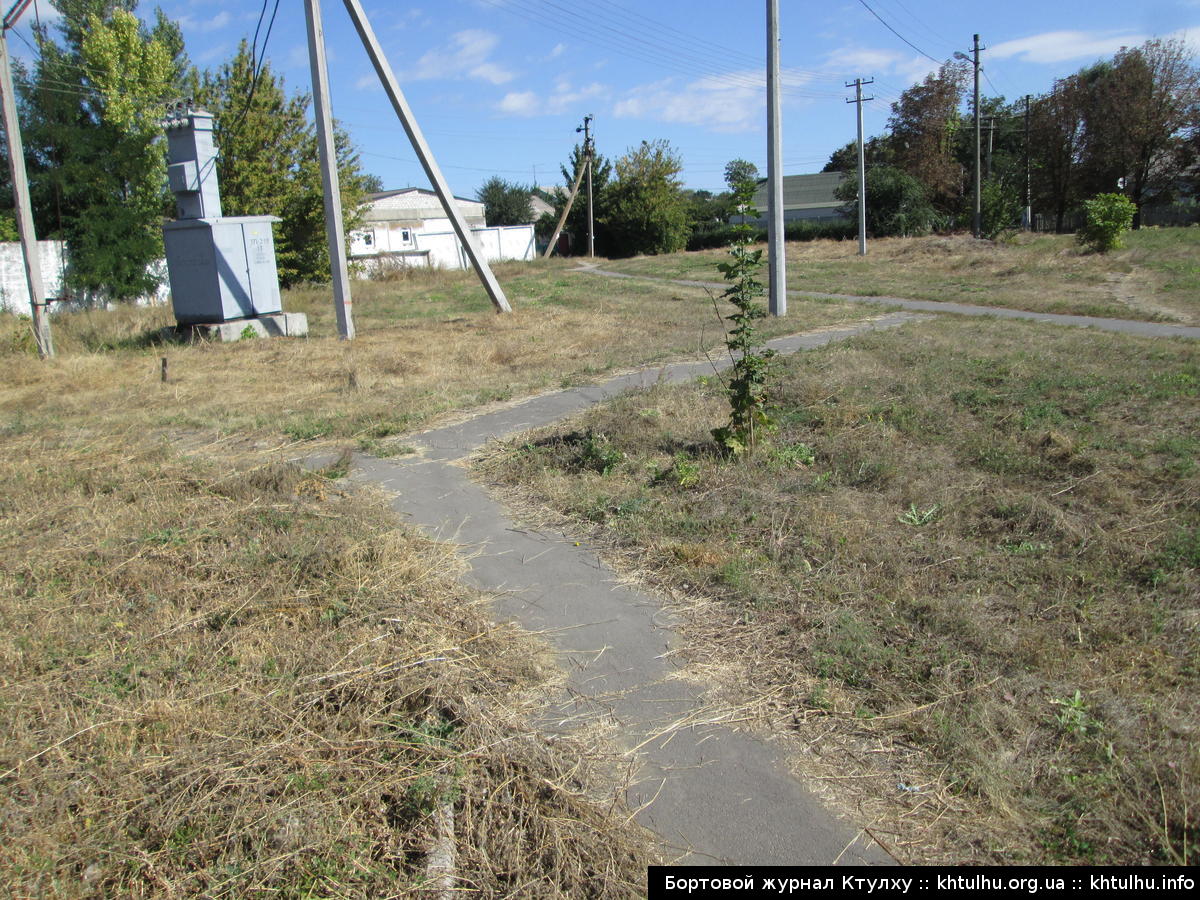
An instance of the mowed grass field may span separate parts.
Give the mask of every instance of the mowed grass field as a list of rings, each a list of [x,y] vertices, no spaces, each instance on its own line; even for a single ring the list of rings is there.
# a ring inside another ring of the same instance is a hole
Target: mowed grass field
[[[356,341],[337,341],[328,287],[291,290],[284,308],[309,314],[309,339],[182,345],[157,340],[169,310],[127,308],[56,315],[57,359],[38,361],[25,321],[0,317],[0,708],[6,737],[0,745],[0,880],[18,896],[376,897],[440,886],[449,852],[455,886],[485,892],[572,896],[635,896],[658,849],[621,806],[610,747],[584,740],[545,739],[527,725],[560,676],[537,639],[491,622],[486,601],[458,583],[455,555],[401,528],[380,497],[340,487],[344,464],[309,473],[287,460],[338,449],[404,454],[412,432],[481,407],[714,348],[723,340],[711,297],[703,290],[577,273],[571,260],[496,267],[517,313],[497,317],[470,273],[435,272],[355,286]],[[1141,547],[1150,613],[1191,587],[1193,568],[1185,500],[1162,501],[1155,482],[1109,510],[1106,529]],[[862,380],[844,370],[844,411],[880,403],[941,367],[952,340],[881,381],[871,375],[902,348],[883,337],[855,344]],[[1192,410],[1184,343],[1116,343],[1131,349],[1096,363],[1095,380],[1140,374],[1170,396],[1169,410]],[[790,712],[837,726],[851,709],[874,709],[840,681],[838,650],[810,702],[798,703],[774,672],[805,653],[765,656],[762,670]],[[726,581],[690,574],[685,592],[705,610],[692,627],[700,648],[705,627],[771,627],[742,613],[771,605],[728,598]],[[1093,741],[1108,712],[1071,671],[1038,696],[1049,716],[1078,707],[1082,732],[1063,732],[1063,743]],[[655,491],[674,482],[685,497],[697,472],[735,471],[705,457],[701,416],[688,426],[697,435],[656,462]],[[788,318],[763,323],[767,335],[824,327],[873,315],[870,305],[792,300]],[[1190,483],[1193,436],[1168,417],[1141,425],[1149,456]],[[1186,811],[1195,758],[1180,751],[1159,779],[1169,816],[1156,820],[1164,835],[1195,835]],[[963,831],[945,830],[959,807],[933,804],[922,786],[912,800],[923,812],[944,811],[913,858],[974,857]],[[820,500],[822,455],[794,448],[758,475],[763,491],[810,474]],[[1098,803],[1045,824],[1056,859],[1075,859],[1071,835],[1094,842],[1090,816],[1107,814]],[[1017,505],[1011,560],[1039,559],[1066,544],[1019,523],[1042,513]],[[904,534],[888,499],[847,526],[849,535]],[[758,563],[736,563],[688,538],[673,558],[753,576]],[[1081,408],[1069,384],[1046,429],[1070,438]],[[1127,657],[1134,673],[1166,671],[1183,685],[1195,670],[1155,668],[1167,650],[1151,641],[1145,655]],[[1160,623],[1186,647],[1195,631],[1183,605]],[[586,452],[602,460],[628,453],[605,426]],[[936,796],[965,805],[980,789],[945,776]],[[1031,353],[1059,331],[999,330]],[[981,859],[1028,851],[1007,826]],[[888,453],[886,423],[845,420],[847,434],[869,434]],[[1142,848],[1156,860],[1191,845],[1166,836],[1155,851],[1149,825]],[[670,401],[656,412],[629,414],[638,426],[657,427],[677,414]],[[1191,720],[1152,696],[1152,713],[1177,730]],[[875,801],[890,794],[866,772],[850,781]],[[696,254],[619,264],[691,267]],[[943,500],[911,494],[918,519]],[[735,533],[735,556],[760,540],[749,530]],[[868,658],[885,626],[869,619]],[[973,682],[953,670],[944,679],[957,691]],[[866,455],[853,470],[868,479],[875,463]],[[1162,747],[1175,753],[1183,739],[1171,731]],[[1108,482],[1096,474],[1084,486],[1095,491]],[[821,748],[840,746],[835,726]],[[937,443],[915,430],[913,446]],[[712,408],[712,386],[696,395]]]
[[[871,824],[873,833],[900,858],[912,862],[1127,864],[1196,862],[1200,797],[1200,464],[1200,348],[1194,342],[1134,339],[1074,329],[947,317],[777,360],[771,398],[780,430],[749,460],[722,457],[708,432],[729,416],[719,379],[625,395],[572,421],[501,446],[481,462],[481,472],[532,517],[555,520],[608,546],[616,565],[660,586],[686,621],[685,672],[721,686],[720,698],[791,741],[798,769]]]
[[[1067,235],[1017,235],[1006,241],[977,241],[963,235],[871,240],[866,258],[857,256],[857,241],[812,241],[787,244],[788,287],[793,290],[954,302],[1048,312],[1200,325],[1200,227],[1184,228],[1149,228],[1128,234],[1125,248],[1106,255],[1085,252]],[[721,279],[715,266],[723,260],[723,250],[711,250],[660,257],[647,257],[609,262],[604,267],[629,274],[711,281]]]

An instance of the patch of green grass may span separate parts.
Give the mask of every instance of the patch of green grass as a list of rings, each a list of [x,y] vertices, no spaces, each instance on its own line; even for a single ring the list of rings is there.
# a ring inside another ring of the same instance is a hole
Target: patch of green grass
[[[656,577],[727,601],[731,625],[699,632],[696,656],[729,668],[732,685],[798,700],[797,721],[817,709],[826,734],[869,732],[880,746],[919,747],[925,778],[957,797],[954,827],[927,859],[1128,864],[1181,859],[1200,799],[1200,752],[1172,724],[1200,720],[1200,688],[1194,598],[1200,595],[1200,535],[1193,510],[1200,472],[1189,463],[1196,450],[1195,346],[1025,324],[942,319],[784,359],[772,400],[781,427],[772,444],[748,461],[722,459],[708,434],[725,412],[712,385],[661,386],[612,401],[519,447],[484,462],[487,472],[588,523],[597,536],[639,553]],[[624,458],[600,479],[579,462],[584,435],[604,434],[606,455]],[[681,448],[700,468],[699,486],[674,474]],[[901,806],[891,822],[915,841],[926,835]],[[931,795],[928,826],[936,830],[937,806]]]

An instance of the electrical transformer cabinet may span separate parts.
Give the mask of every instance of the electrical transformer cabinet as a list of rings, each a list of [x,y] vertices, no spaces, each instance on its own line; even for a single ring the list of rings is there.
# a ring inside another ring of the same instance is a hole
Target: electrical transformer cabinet
[[[179,324],[212,323],[282,312],[282,307],[271,224],[281,220],[271,216],[182,219],[165,224],[163,230],[174,313]]]

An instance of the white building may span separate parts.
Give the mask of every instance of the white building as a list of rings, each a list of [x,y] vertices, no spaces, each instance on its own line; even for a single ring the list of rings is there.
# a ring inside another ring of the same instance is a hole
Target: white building
[[[408,188],[368,195],[368,204],[361,227],[351,233],[350,256],[365,263],[400,262],[409,265],[448,268],[465,268],[470,264],[435,193],[426,189]],[[535,256],[533,225],[487,228],[483,202],[455,197],[455,202],[489,262],[501,260],[532,260]]]

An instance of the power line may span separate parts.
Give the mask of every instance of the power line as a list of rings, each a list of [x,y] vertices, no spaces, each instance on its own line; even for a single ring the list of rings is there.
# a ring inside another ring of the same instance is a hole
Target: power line
[[[882,24],[897,37],[921,55],[938,65],[942,64],[945,60],[939,60],[931,56],[902,35],[891,25],[887,22],[864,0],[859,0],[860,4],[865,8]]]

